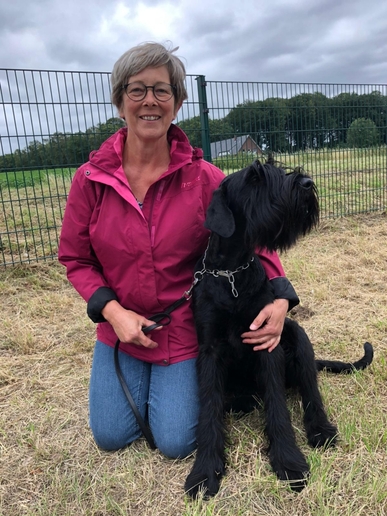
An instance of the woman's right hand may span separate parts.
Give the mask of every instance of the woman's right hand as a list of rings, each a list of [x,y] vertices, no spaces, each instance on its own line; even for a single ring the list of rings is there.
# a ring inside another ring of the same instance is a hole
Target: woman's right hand
[[[112,326],[121,343],[131,343],[139,346],[143,346],[150,349],[156,348],[158,344],[150,339],[142,330],[143,328],[154,324],[154,321],[149,320],[133,311],[124,309],[117,301],[113,300],[107,303],[101,312],[103,316]]]

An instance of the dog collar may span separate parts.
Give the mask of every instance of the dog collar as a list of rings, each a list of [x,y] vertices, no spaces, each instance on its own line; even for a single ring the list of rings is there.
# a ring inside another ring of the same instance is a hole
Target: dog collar
[[[214,269],[213,270],[207,269],[205,263],[207,251],[209,246],[209,242],[203,256],[202,263],[203,269],[194,273],[194,280],[190,290],[191,291],[196,284],[202,280],[205,274],[209,274],[215,277],[226,277],[229,281],[231,288],[231,292],[236,299],[239,295],[239,294],[235,286],[235,281],[234,274],[238,274],[237,273],[247,269],[254,260],[254,255],[250,261],[245,264],[238,267],[232,271],[228,270],[224,270]]]

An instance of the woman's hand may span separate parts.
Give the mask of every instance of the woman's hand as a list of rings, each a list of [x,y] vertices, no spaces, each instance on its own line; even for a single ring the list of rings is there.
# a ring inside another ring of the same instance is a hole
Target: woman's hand
[[[143,346],[150,349],[156,348],[158,344],[145,335],[142,330],[145,327],[154,324],[154,321],[149,320],[130,310],[127,310],[120,305],[117,301],[112,300],[106,304],[101,312],[103,316],[112,326],[119,340],[124,343],[131,343],[139,346]]]
[[[255,345],[253,349],[255,351],[263,350],[267,349],[269,352],[273,351],[278,344],[280,340],[289,304],[288,300],[284,299],[277,299],[272,303],[265,306],[256,317],[250,326],[250,331],[246,332],[241,335],[243,343]]]

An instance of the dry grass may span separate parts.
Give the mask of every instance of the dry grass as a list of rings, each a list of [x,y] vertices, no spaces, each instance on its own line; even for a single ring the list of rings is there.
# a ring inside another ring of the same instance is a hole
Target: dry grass
[[[86,316],[84,303],[67,283],[62,268],[55,263],[7,268],[0,271],[2,310],[0,333],[0,513],[5,516],[124,515],[136,516],[285,515],[292,516],[381,515],[387,513],[387,373],[386,362],[387,340],[387,221],[385,215],[380,214],[326,222],[282,259],[285,267],[301,298],[301,306],[293,314],[305,327],[313,341],[317,356],[351,359],[361,355],[363,342],[369,339],[375,346],[375,362],[369,370],[350,376],[320,375],[320,384],[328,412],[341,431],[338,447],[324,452],[310,449],[306,444],[298,399],[290,397],[289,404],[300,445],[307,455],[312,471],[310,485],[300,494],[294,494],[272,474],[265,453],[265,442],[260,414],[254,413],[238,420],[230,419],[231,443],[228,452],[229,468],[219,493],[213,500],[192,502],[185,499],[182,486],[192,464],[192,457],[182,461],[170,461],[149,449],[143,440],[117,453],[103,453],[94,444],[87,423],[88,383],[95,329]]]

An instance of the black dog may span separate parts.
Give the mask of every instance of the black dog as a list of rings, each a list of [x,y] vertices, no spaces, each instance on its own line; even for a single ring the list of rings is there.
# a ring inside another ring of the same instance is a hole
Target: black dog
[[[298,169],[289,174],[270,163],[264,165],[257,161],[250,166],[225,178],[214,194],[208,210],[205,226],[212,231],[208,247],[195,272],[196,283],[193,289],[193,307],[199,343],[199,355],[197,363],[200,403],[200,412],[197,433],[198,448],[193,469],[186,479],[185,490],[191,497],[197,496],[200,491],[211,497],[218,491],[221,479],[225,472],[225,453],[226,433],[224,414],[226,407],[247,411],[254,407],[258,395],[263,401],[266,419],[265,431],[269,442],[269,457],[272,468],[281,480],[288,480],[292,489],[299,491],[306,485],[309,469],[305,457],[297,446],[286,402],[285,387],[298,387],[304,410],[304,423],[309,444],[313,447],[335,444],[338,429],[328,421],[317,384],[317,371],[325,368],[335,373],[365,368],[372,362],[373,348],[366,342],[364,358],[353,364],[340,362],[315,360],[312,345],[303,329],[294,320],[286,319],[280,343],[271,353],[264,351],[253,351],[252,346],[242,343],[241,337],[261,309],[274,300],[272,288],[259,261],[254,252],[257,247],[272,250],[285,250],[291,247],[301,235],[307,234],[318,222],[318,198],[314,182]]]

